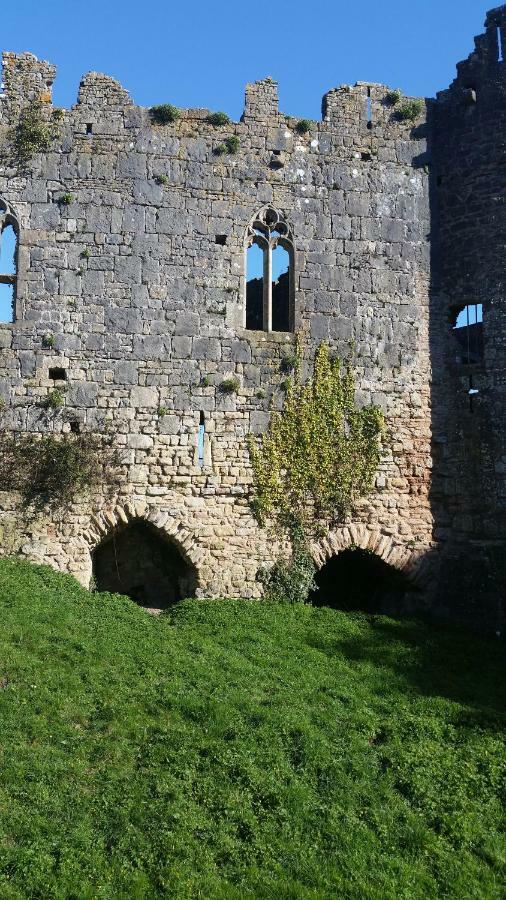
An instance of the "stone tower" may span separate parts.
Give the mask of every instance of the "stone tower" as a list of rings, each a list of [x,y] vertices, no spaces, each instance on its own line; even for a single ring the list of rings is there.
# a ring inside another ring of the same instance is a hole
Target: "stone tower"
[[[0,492],[2,553],[15,552],[71,572],[88,585],[93,565],[100,584],[149,599],[153,595],[260,596],[257,571],[286,548],[282,539],[257,525],[249,506],[251,474],[245,437],[265,430],[271,410],[283,404],[284,357],[292,354],[296,331],[304,334],[307,363],[323,340],[344,357],[354,342],[359,401],[382,405],[391,435],[371,496],[359,505],[352,519],[331,530],[312,550],[319,566],[350,545],[369,550],[410,577],[418,603],[446,615],[499,627],[500,603],[497,570],[505,503],[504,389],[502,244],[504,240],[504,72],[498,39],[506,21],[506,6],[487,14],[487,29],[450,89],[429,101],[400,98],[383,85],[360,82],[327,92],[321,121],[305,124],[278,112],[277,84],[269,78],[248,86],[242,121],[231,124],[203,109],[181,110],[178,117],[161,125],[151,111],[135,106],[124,88],[107,76],[89,72],[81,82],[76,106],[62,112],[48,151],[34,154],[26,168],[15,164],[11,134],[32,104],[49,124],[54,67],[28,54],[3,54],[4,91],[0,98],[0,228],[10,222],[18,237],[17,271],[10,281],[15,299],[13,320],[0,324],[1,429],[11,434],[79,431],[113,437],[122,475],[113,495],[97,486],[59,515],[23,519],[13,490]],[[482,357],[463,358],[452,320],[470,304],[483,308]],[[452,576],[457,559],[473,561],[479,603],[467,602]],[[46,399],[59,389],[65,404],[48,412]],[[253,270],[253,254],[262,254],[263,267]]]

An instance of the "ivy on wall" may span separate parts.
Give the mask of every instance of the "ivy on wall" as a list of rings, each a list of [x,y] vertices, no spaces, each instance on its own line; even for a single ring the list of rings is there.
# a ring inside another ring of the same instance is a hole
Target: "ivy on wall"
[[[260,524],[271,518],[292,533],[294,526],[309,534],[321,527],[341,520],[352,511],[356,501],[371,490],[381,454],[381,438],[384,432],[384,419],[380,408],[371,405],[360,408],[355,403],[355,379],[351,363],[330,356],[328,344],[322,343],[316,352],[312,377],[303,384],[300,375],[301,346],[299,341],[296,365],[292,375],[286,380],[284,405],[281,412],[273,412],[266,432],[258,439],[251,435],[248,443],[254,478],[252,507]]]
[[[32,508],[36,513],[45,508],[51,512],[67,508],[81,494],[99,485],[111,485],[114,481],[114,468],[116,456],[108,441],[88,433],[78,435],[70,434],[55,435],[51,434],[16,434],[0,431],[0,490],[20,492],[23,509]]]

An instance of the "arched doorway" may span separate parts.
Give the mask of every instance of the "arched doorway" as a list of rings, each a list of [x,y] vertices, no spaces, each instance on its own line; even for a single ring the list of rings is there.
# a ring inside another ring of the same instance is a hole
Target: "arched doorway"
[[[133,521],[122,529],[113,531],[95,549],[92,554],[93,579],[96,590],[124,594],[130,597],[139,605],[151,609],[165,609],[185,597],[194,596],[197,585],[197,574],[194,567],[183,554],[176,542],[171,540],[150,523],[139,519]]]
[[[318,589],[310,593],[309,600],[316,606],[326,606],[347,611],[361,611],[373,614],[399,615],[408,611],[412,597],[413,588],[406,575],[385,562],[371,551],[355,548],[348,548],[331,557],[316,574],[315,579]]]

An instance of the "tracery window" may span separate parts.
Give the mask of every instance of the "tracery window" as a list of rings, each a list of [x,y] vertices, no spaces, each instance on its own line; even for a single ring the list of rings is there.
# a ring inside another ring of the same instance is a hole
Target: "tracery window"
[[[246,243],[246,271],[245,324],[247,329],[256,330],[289,332],[294,330],[294,249],[292,235],[288,225],[281,214],[272,207],[265,207],[255,216],[247,230]]]
[[[9,204],[4,200],[0,198],[0,322],[13,323],[15,316],[17,277],[18,237],[19,231],[18,220]]]

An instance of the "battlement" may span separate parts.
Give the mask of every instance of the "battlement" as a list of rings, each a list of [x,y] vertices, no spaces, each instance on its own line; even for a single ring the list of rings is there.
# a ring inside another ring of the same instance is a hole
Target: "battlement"
[[[399,132],[399,120],[393,107],[386,98],[392,93],[388,86],[358,81],[354,86],[344,85],[326,92],[322,100],[322,121],[312,123],[316,130],[331,130],[361,133],[370,128],[372,123],[385,129],[395,138]],[[35,100],[50,104],[56,67],[45,61],[40,61],[32,54],[3,53],[4,90],[0,97],[0,123],[13,124],[17,119],[21,107]],[[96,116],[118,118],[122,112],[128,115],[134,110],[142,113],[142,108],[135,105],[127,90],[113,78],[102,73],[90,72],[81,78],[76,105],[71,108],[81,114],[92,113]],[[278,106],[278,85],[272,78],[268,77],[246,85],[244,110],[240,122],[248,127],[288,125],[296,123],[298,118],[281,113]],[[205,121],[211,111],[206,109],[196,110],[181,109],[180,120]],[[405,97],[404,102],[415,98]]]

